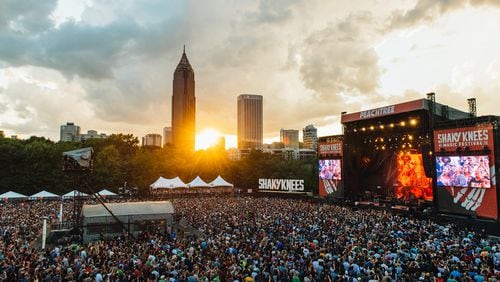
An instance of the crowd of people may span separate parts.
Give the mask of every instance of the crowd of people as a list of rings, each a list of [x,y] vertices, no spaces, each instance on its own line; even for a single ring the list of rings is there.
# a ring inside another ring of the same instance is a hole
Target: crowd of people
[[[273,198],[226,196],[196,198],[177,198],[172,200],[178,218],[182,218],[202,234],[197,237],[185,234],[182,230],[173,229],[166,233],[164,227],[158,226],[157,232],[144,232],[137,240],[123,236],[108,240],[101,240],[86,244],[74,243],[60,244],[41,250],[38,243],[42,218],[57,220],[59,202],[40,202],[2,203],[0,207],[0,280],[13,281],[265,281],[496,281],[500,279],[500,242],[472,230],[460,229],[451,224],[443,225],[428,219],[419,219],[377,210],[356,210],[346,207],[303,200]]]

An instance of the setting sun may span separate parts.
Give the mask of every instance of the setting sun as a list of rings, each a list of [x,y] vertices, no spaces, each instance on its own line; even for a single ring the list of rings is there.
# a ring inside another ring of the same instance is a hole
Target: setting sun
[[[220,137],[222,137],[222,135],[217,130],[208,128],[210,129],[204,129],[196,135],[196,150],[208,149],[208,148],[218,144],[218,142]]]

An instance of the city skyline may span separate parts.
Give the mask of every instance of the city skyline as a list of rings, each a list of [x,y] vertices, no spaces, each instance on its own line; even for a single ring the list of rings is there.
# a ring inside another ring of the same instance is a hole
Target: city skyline
[[[280,128],[300,129],[309,123],[318,127],[318,136],[341,133],[339,117],[342,111],[353,112],[425,97],[426,92],[436,92],[436,101],[467,111],[466,98],[477,97],[478,115],[491,114],[500,115],[500,110],[491,101],[500,90],[500,39],[495,35],[500,33],[500,5],[498,1],[459,0],[455,1],[389,1],[381,5],[377,1],[357,3],[350,1],[253,1],[237,2],[215,1],[209,4],[184,1],[167,2],[155,1],[145,3],[138,1],[108,2],[87,0],[87,2],[55,1],[35,1],[30,5],[8,0],[0,14],[0,128],[6,136],[16,135],[23,139],[32,135],[48,137],[56,142],[59,138],[59,126],[70,120],[83,127],[109,133],[131,133],[138,137],[153,132],[159,132],[172,121],[161,118],[170,114],[171,74],[178,62],[179,51],[184,43],[197,74],[197,102],[196,133],[212,128],[225,136],[228,147],[236,147],[236,97],[243,93],[255,93],[264,97],[264,142],[278,141]]]

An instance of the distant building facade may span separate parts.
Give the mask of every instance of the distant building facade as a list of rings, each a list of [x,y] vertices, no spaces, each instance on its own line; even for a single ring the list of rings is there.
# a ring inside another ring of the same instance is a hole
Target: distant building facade
[[[71,142],[75,142],[80,141],[80,127],[76,125],[72,122],[68,122],[64,125],[60,125],[60,141]]]
[[[95,130],[88,130],[86,134],[82,134],[80,133],[81,131],[80,126],[75,125],[73,122],[67,122],[66,125],[61,125],[60,130],[60,141],[69,142],[76,142],[83,141],[94,138],[98,139],[102,139],[110,137],[107,134],[103,133],[99,133]]]
[[[259,95],[244,94],[239,96],[238,95],[237,108],[237,129],[238,149],[262,149],[263,141],[263,96]]]
[[[80,140],[84,141],[90,139],[103,139],[109,137],[104,133],[99,133],[95,130],[88,130],[86,134],[81,134],[80,136]]]
[[[224,136],[220,136],[217,141],[216,145],[214,147],[218,150],[225,150],[225,138]]]
[[[273,142],[270,144],[263,144],[263,149],[265,150],[282,149],[284,148],[284,144],[281,142]]]
[[[309,149],[303,149],[281,148],[270,148],[268,149],[264,149],[263,152],[281,156],[282,159],[287,160],[310,160],[314,158],[317,154],[315,150]]]
[[[163,130],[163,146],[167,145],[168,144],[172,144],[172,127],[164,127]]]
[[[303,144],[304,148],[309,149],[317,150],[318,139],[317,132],[317,128],[316,128],[312,125],[307,125],[303,130]]]
[[[162,136],[159,134],[148,134],[143,137],[142,138],[142,146],[154,146],[161,147],[162,145]]]
[[[182,150],[194,151],[195,147],[195,115],[196,109],[195,86],[195,76],[184,49],[181,59],[174,72],[172,102],[172,141],[173,145]]]
[[[289,129],[281,129],[280,132],[280,142],[282,142],[284,146],[284,148],[295,149],[299,149],[299,130]]]

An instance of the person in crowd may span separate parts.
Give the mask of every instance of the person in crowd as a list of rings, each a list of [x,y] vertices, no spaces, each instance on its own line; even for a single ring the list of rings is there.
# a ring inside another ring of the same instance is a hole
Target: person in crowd
[[[455,165],[455,174],[454,174],[451,182],[454,187],[467,187],[468,183],[467,179],[464,173],[464,168],[461,166],[457,165],[456,167]]]
[[[438,176],[437,180],[438,186],[452,186],[451,170],[451,166],[449,165],[445,165],[447,166],[444,166],[442,171],[440,175]]]

